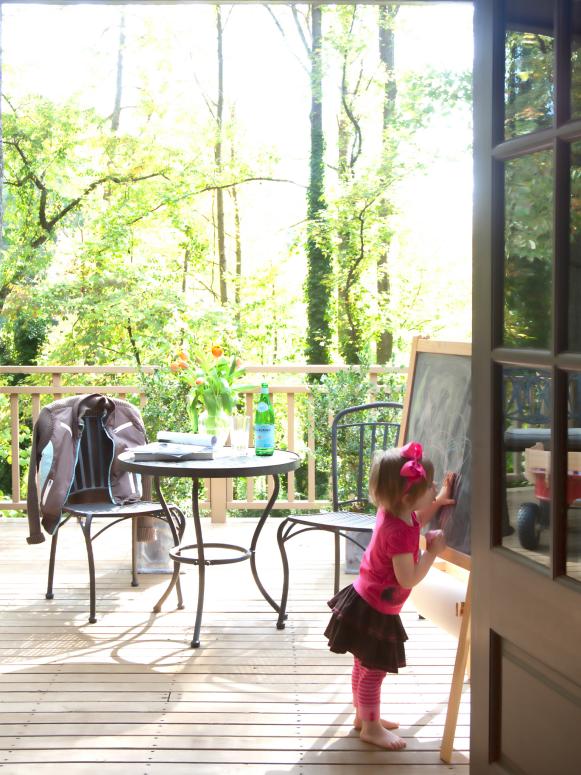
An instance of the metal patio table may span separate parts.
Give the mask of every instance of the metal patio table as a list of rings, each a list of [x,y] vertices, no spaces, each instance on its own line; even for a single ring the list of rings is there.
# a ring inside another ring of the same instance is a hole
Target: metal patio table
[[[259,578],[256,566],[256,548],[260,534],[278,496],[280,484],[278,475],[296,470],[301,462],[299,456],[292,452],[275,450],[273,456],[259,457],[251,449],[247,456],[234,456],[228,447],[217,451],[213,459],[177,462],[159,461],[135,461],[130,450],[120,454],[119,461],[125,469],[143,475],[152,476],[162,505],[167,508],[160,486],[160,479],[166,477],[183,477],[192,479],[192,507],[196,540],[196,544],[180,544],[170,551],[170,555],[175,562],[197,565],[199,578],[197,610],[191,647],[196,648],[200,646],[200,632],[203,610],[206,566],[227,564],[249,560],[254,581],[262,595],[275,612],[279,613],[280,607],[268,593]],[[218,478],[251,477],[272,474],[275,486],[253,533],[249,548],[223,543],[204,543],[199,511],[199,496],[200,480]],[[233,552],[235,556],[229,556],[218,559],[206,559],[205,553],[207,549],[222,549]],[[164,595],[164,600],[175,585],[175,575]]]

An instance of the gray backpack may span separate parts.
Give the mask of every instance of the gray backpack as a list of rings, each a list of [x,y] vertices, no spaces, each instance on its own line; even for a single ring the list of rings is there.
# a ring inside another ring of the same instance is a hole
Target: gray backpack
[[[45,540],[41,527],[51,535],[55,533],[61,521],[63,508],[75,483],[74,491],[85,490],[86,499],[90,500],[92,490],[107,488],[111,502],[121,504],[139,501],[142,497],[140,478],[121,469],[117,457],[123,451],[146,442],[146,435],[139,410],[129,402],[97,394],[74,396],[53,402],[42,409],[34,427],[28,481],[27,505],[30,535],[27,539],[29,544],[40,543]],[[100,482],[75,482],[78,461],[81,454],[99,456],[102,474]]]

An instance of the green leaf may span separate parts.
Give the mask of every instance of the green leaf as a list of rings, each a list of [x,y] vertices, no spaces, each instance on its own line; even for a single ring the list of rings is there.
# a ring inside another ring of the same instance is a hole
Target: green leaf
[[[215,394],[210,390],[204,390],[203,397],[204,403],[209,414],[216,414],[219,409],[219,405],[216,398]]]
[[[228,393],[223,393],[221,396],[221,402],[223,410],[227,413],[231,414],[234,408],[234,406],[231,395]]]

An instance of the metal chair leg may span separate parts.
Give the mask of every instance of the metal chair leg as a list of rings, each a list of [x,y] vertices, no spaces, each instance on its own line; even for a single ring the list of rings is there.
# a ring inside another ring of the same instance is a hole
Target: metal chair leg
[[[46,598],[50,600],[54,598],[53,588],[54,572],[58,535],[58,527],[57,530],[52,537],[50,555],[48,580]]]
[[[89,623],[96,623],[96,594],[95,571],[94,557],[92,548],[91,531],[92,515],[88,514],[84,524],[81,525],[86,544],[90,586],[90,608]]]
[[[133,588],[139,586],[137,575],[137,517],[133,517],[131,520],[132,526],[132,580],[131,584]]]
[[[199,481],[195,478],[192,483],[192,499],[193,515],[198,557],[198,596],[193,638],[191,642],[191,648],[197,648],[200,646],[200,633],[203,610],[205,586],[205,556],[203,539],[199,511]]]
[[[289,520],[286,519],[281,522],[277,531],[277,540],[280,552],[283,569],[283,586],[278,618],[276,626],[279,630],[285,629],[286,607],[288,598],[289,580],[289,567],[283,532]]]
[[[182,511],[176,506],[169,507],[162,493],[159,477],[154,477],[156,491],[159,501],[162,505],[166,520],[171,530],[174,546],[178,546],[181,542],[186,528],[186,518]],[[184,605],[180,579],[180,564],[174,560],[174,569],[172,577],[168,586],[162,596],[154,606],[153,613],[160,613],[163,604],[175,586],[177,592],[178,602],[177,608],[181,610],[185,607]]]
[[[164,508],[166,509],[167,523],[170,528],[174,542],[174,546],[178,546],[181,542],[185,529],[185,518],[182,512],[176,507],[168,508],[164,501]],[[184,605],[179,575],[180,573],[180,564],[174,560],[174,568],[171,580],[161,597],[154,606],[153,612],[158,613],[161,611],[163,604],[175,586],[178,599],[177,609],[181,610],[185,607]],[[174,523],[172,513],[176,516],[177,526]]]
[[[340,534],[337,532],[334,533],[335,545],[335,557],[334,580],[334,595],[339,591],[340,575]]]
[[[174,514],[175,512],[178,523],[178,528],[177,526],[179,544],[181,543],[184,535],[186,524],[185,514],[178,508],[174,506]],[[178,573],[176,581],[176,589],[178,601],[177,606],[178,610],[183,610],[185,606],[182,593],[181,584],[179,573],[179,563],[178,566]]]

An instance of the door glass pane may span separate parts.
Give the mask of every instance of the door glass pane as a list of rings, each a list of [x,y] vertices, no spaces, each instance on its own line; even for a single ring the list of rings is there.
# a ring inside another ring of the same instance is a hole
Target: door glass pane
[[[578,117],[581,113],[581,2],[578,0],[573,1],[573,7],[571,51],[571,107],[572,117]]]
[[[553,219],[553,157],[551,151],[542,151],[507,162],[505,166],[504,305],[504,326],[503,339],[505,346],[522,347],[549,349],[552,287]]]
[[[570,192],[570,249],[569,272],[568,333],[568,346],[570,350],[581,351],[581,142],[579,141],[571,144]]]
[[[505,73],[504,94],[505,116],[505,139],[552,126],[554,114],[553,73],[554,42],[553,19],[553,2],[535,3],[527,18],[517,6],[517,0],[507,0],[507,28],[505,32]],[[518,24],[514,24],[510,21],[513,17],[518,19]]]
[[[567,515],[567,574],[581,582],[581,373],[574,373],[569,375],[569,411],[567,485],[566,503],[568,508]]]
[[[505,481],[501,514],[502,522],[502,545],[548,567],[550,562],[549,551],[550,526],[551,522],[549,476],[550,469],[551,385],[550,371],[543,370],[503,367],[503,445]]]

